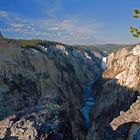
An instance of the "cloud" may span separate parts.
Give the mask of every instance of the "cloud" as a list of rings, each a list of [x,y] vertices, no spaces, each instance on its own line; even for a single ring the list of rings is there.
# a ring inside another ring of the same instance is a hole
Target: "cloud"
[[[66,18],[62,19],[62,20],[54,18],[40,19],[34,19],[23,17],[25,16],[18,15],[14,13],[10,13],[6,11],[0,11],[0,18],[3,17],[4,19],[3,23],[4,22],[8,27],[2,28],[0,26],[0,29],[2,32],[9,33],[13,35],[12,37],[19,38],[38,38],[42,39],[53,40],[62,42],[70,44],[85,44],[90,43],[97,42],[98,38],[101,37],[102,31],[101,33],[101,28],[100,24],[95,23],[93,20],[86,20],[82,18],[79,18],[78,16]]]
[[[41,8],[43,13],[45,13],[48,18],[53,19],[51,18],[56,19],[57,17],[57,13],[60,9],[61,5],[60,7],[60,0],[52,0],[54,1],[50,0],[51,2],[51,4],[47,4],[44,5],[44,2],[45,1],[45,4],[47,2],[45,0],[44,0],[43,2],[43,0],[41,1],[39,1],[38,4],[39,4]],[[49,3],[49,0],[48,1],[48,3]]]
[[[16,28],[22,28],[26,26],[26,24],[20,23],[14,23],[10,24],[11,27]]]
[[[91,22],[92,23],[88,22],[86,24],[82,24],[82,21],[80,20],[69,19],[65,20],[61,21],[63,22],[58,23],[59,28],[68,32],[72,35],[80,35],[78,36],[83,35],[81,36],[85,35],[83,36],[88,35],[94,34],[98,31],[97,30],[98,27],[95,23]]]
[[[0,11],[0,19],[1,17],[4,18],[2,17],[7,18],[8,16],[8,12],[4,11]]]
[[[68,20],[68,18],[61,21],[58,21],[53,23],[53,21],[50,22],[52,22],[51,25],[55,25],[53,26],[57,27],[57,30],[55,30],[55,33],[57,33],[57,36],[55,36],[55,40],[60,41],[58,40],[71,44],[77,44],[82,43],[86,42],[85,43],[89,42],[89,40],[95,41],[93,40],[95,39],[96,41],[96,37],[98,33],[99,35],[99,28],[100,28],[97,23],[96,25],[95,22],[91,21],[86,21],[88,22],[82,21],[84,19],[74,18],[69,18]]]
[[[47,30],[51,31],[55,31],[59,30],[59,27],[52,27]]]

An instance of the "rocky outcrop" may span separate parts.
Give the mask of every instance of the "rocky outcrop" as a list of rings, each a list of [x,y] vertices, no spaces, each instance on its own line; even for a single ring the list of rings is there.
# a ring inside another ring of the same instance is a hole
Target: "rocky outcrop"
[[[51,139],[70,140],[75,139],[84,140],[86,135],[86,130],[85,123],[83,117],[82,110],[85,101],[84,88],[88,82],[96,77],[96,75],[101,75],[102,71],[101,64],[102,63],[101,59],[96,57],[92,52],[86,49],[82,50],[75,49],[69,46],[64,46],[59,44],[55,46],[37,46],[29,48],[11,47],[7,47],[1,46],[0,49],[0,117],[0,138],[5,139],[15,138],[16,139]]]
[[[137,130],[135,127],[135,123],[139,123],[139,99],[136,98],[139,94],[139,84],[140,82],[139,77],[140,79],[139,72],[139,55],[138,50],[136,54],[134,49],[140,49],[139,46],[135,46],[137,47],[130,51],[129,50],[125,48],[113,53],[108,56],[107,60],[107,64],[108,68],[103,74],[103,79],[101,79],[97,82],[95,86],[94,91],[96,91],[95,96],[96,106],[94,107],[94,111],[92,112],[93,116],[93,125],[87,136],[87,140],[93,140],[91,139],[102,140],[119,140],[117,139],[126,140],[126,139],[133,140],[134,137],[135,138],[139,139],[139,133],[137,132],[139,129],[139,125],[137,125]]]
[[[139,87],[140,83],[139,68],[139,47],[135,48],[131,51],[127,50],[125,48],[109,55],[107,59],[107,64],[102,62],[102,57],[99,53],[92,52],[87,49],[77,49],[67,45],[49,45],[43,46],[39,45],[32,47],[22,48],[13,46],[8,43],[6,47],[4,47],[6,42],[1,38],[4,42],[0,44],[0,139],[13,139],[54,140],[114,140],[139,139],[139,116],[139,99],[137,99],[140,90]],[[105,71],[104,71],[107,67],[109,68]]]
[[[138,47],[139,47],[140,50],[140,46],[139,46],[135,46],[132,51],[129,51],[129,50],[125,48],[120,50],[115,53],[112,53],[108,58],[108,70],[104,73],[104,77],[107,78],[113,78],[117,79],[118,83],[123,86],[125,86],[129,88],[132,88],[138,90],[140,81],[140,72],[139,74],[140,69],[139,64],[140,66],[139,59],[140,61],[140,56],[137,50],[137,55],[136,53],[134,53],[137,48],[138,51]]]
[[[126,124],[124,123],[136,122],[140,123],[140,109],[139,111],[140,107],[140,98],[138,98],[138,100],[134,103],[132,105],[128,111],[126,112],[120,112],[120,116],[114,119],[111,123],[112,128],[115,130],[121,125]]]
[[[58,99],[54,100],[56,99],[44,99],[42,100],[46,100],[47,103],[44,105],[37,105],[33,107],[26,109],[1,121],[0,124],[1,127],[0,128],[1,134],[0,132],[1,139],[23,139],[41,140],[45,139],[56,140],[61,140],[63,139],[72,140],[74,139],[72,133],[71,128],[72,130],[71,125],[69,121],[69,117],[67,115],[67,111],[66,113],[63,109],[62,102]]]
[[[119,51],[115,54],[116,53],[112,53],[108,58],[108,64],[109,68],[104,74],[105,77],[110,77],[117,79],[117,83],[128,88],[130,88],[134,91],[139,95],[140,89],[139,90],[140,80],[140,74],[139,76],[140,70],[139,68],[140,64],[139,62],[140,58],[140,52],[139,54],[140,47],[139,45],[135,45],[137,46],[133,48],[132,51],[128,51],[127,49],[123,49]],[[129,124],[131,124],[129,128],[129,133],[128,131],[129,138],[128,138],[129,140],[133,139],[140,139],[140,137],[138,138],[136,138],[139,135],[136,136],[136,132],[134,131],[133,133],[133,131],[135,128],[135,123],[139,123],[140,121],[140,114],[139,110],[140,106],[140,101],[139,97],[138,98],[128,109],[129,110],[121,111],[120,110],[120,115],[111,121],[113,122],[109,123],[114,130],[118,129],[117,130],[124,125]],[[131,96],[127,98],[126,99],[126,100],[130,100]],[[137,126],[137,131],[139,127],[140,128],[138,124]]]

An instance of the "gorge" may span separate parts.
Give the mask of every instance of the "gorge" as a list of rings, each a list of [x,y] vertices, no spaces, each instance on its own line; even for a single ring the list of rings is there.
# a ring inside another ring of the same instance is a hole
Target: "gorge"
[[[9,42],[1,36],[0,41],[0,139],[8,139],[23,140],[27,139],[36,140],[139,140],[140,120],[139,108],[140,108],[139,94],[140,90],[140,71],[139,67],[140,63],[140,46],[138,45],[131,50],[124,48],[110,54],[107,58],[107,66],[102,60],[102,55],[95,51],[91,51],[87,48],[79,49],[65,44],[45,45],[44,46],[40,44],[34,46],[22,47],[19,45],[9,44]]]

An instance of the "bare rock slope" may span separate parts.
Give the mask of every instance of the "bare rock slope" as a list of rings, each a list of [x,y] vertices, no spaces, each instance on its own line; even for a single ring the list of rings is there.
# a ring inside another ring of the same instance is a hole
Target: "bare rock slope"
[[[95,78],[96,75],[101,75],[102,71],[100,64],[102,59],[96,57],[93,53],[88,50],[78,50],[68,46],[59,45],[59,44],[55,46],[37,46],[33,48],[8,47],[0,46],[0,121],[0,138],[3,139],[47,139],[63,139],[67,140],[78,139],[80,140],[85,139],[86,129],[82,114],[82,108],[84,104],[84,89],[87,82]]]
[[[104,77],[107,78],[114,78],[116,79],[118,84],[124,87],[130,88],[138,94],[136,95],[139,96],[140,88],[140,46],[138,45],[137,45],[130,51],[128,51],[128,50],[124,48],[125,49],[120,50],[116,53],[112,53],[108,58],[108,66],[109,66],[108,70],[104,73]],[[140,101],[139,97],[137,97],[136,101],[132,104],[130,106],[127,110],[121,110],[119,115],[111,121],[110,125],[114,130],[118,130],[121,127],[125,125],[130,124],[130,126],[128,130],[128,139],[130,140],[134,139],[137,140],[140,139],[140,134],[139,132],[140,128],[138,124],[140,121],[140,110],[139,112],[140,106]],[[125,100],[129,101],[132,96],[130,95],[129,97],[125,99]],[[136,139],[136,132],[139,137]],[[136,124],[137,122],[137,126]]]
[[[1,39],[0,48],[0,139],[39,140],[109,140],[127,140],[125,139],[134,140],[132,139],[138,140],[140,137],[139,130],[140,126],[138,123],[140,119],[139,116],[139,100],[137,97],[140,91],[140,85],[139,64],[140,56],[138,52],[140,50],[139,46],[135,47],[131,52],[126,49],[123,49],[111,54],[107,59],[108,70],[103,71],[101,55],[90,51],[87,49],[76,49],[70,46],[57,44],[57,45],[37,46],[25,48],[10,46],[5,40]],[[96,104],[89,109],[92,123],[91,128],[87,130],[82,110],[86,100],[84,91],[88,82],[93,80],[97,80],[93,86],[93,96]],[[99,76],[98,80],[95,78]]]

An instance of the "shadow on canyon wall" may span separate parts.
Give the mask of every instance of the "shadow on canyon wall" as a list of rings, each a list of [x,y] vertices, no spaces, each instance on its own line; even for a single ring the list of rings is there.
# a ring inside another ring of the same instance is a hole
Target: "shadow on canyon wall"
[[[23,119],[26,126],[29,133],[31,128],[39,133],[34,138],[40,139],[43,134],[49,133],[53,131],[59,135],[59,134],[64,136],[62,137],[51,138],[47,140],[93,140],[93,137],[86,139],[86,134],[87,136],[90,130],[92,134],[96,133],[96,140],[115,140],[118,138],[123,138],[123,140],[127,138],[128,133],[131,123],[120,126],[117,131],[113,131],[109,123],[116,117],[120,115],[120,111],[127,111],[132,104],[137,98],[138,92],[118,84],[116,79],[108,79],[100,78],[93,86],[93,92],[95,100],[95,105],[90,113],[93,124],[91,128],[87,131],[84,121],[82,110],[85,103],[84,97],[85,95],[84,90],[87,83],[95,78],[96,74],[101,74],[103,71],[101,67],[101,59],[87,50],[75,50],[71,47],[58,46],[44,47],[43,46],[39,49],[31,48],[26,50],[19,48],[2,50],[0,56],[3,60],[0,64],[1,71],[0,80],[0,130],[3,126],[9,129],[11,134],[5,135],[5,139],[12,139],[16,129],[19,132],[18,124],[22,128]],[[21,135],[23,139],[26,135],[18,133],[16,139],[21,139],[19,135]],[[33,123],[35,125],[30,125],[28,121]],[[11,114],[14,117],[10,118]],[[10,127],[9,124],[13,124]],[[60,129],[57,129],[59,125]],[[48,139],[45,136],[44,139]],[[12,133],[11,131],[12,126]]]
[[[102,78],[96,82],[93,88],[93,89],[95,92],[95,97],[96,105],[94,109],[93,107],[93,113],[91,114],[93,122],[95,123],[95,130],[93,131],[98,131],[98,134],[101,140],[114,140],[117,138],[124,138],[124,139],[128,137],[128,133],[129,129],[132,124],[132,123],[125,124],[121,126],[115,131],[114,131],[110,125],[110,124],[112,120],[120,115],[120,111],[122,111],[126,112],[130,107],[137,99],[138,93],[139,95],[138,91],[122,86],[117,83],[117,79],[104,79]]]
[[[136,101],[138,93],[138,91],[135,91],[126,87],[124,87],[118,84],[116,79],[104,79],[102,78],[95,83],[93,87],[93,91],[95,99],[95,105],[92,110],[91,114],[92,122],[93,120],[93,125],[91,129],[88,131],[92,131],[92,133],[98,133],[99,139],[100,140],[114,140],[117,138],[127,138],[129,129],[132,124],[132,123],[125,124],[121,126],[116,130],[118,131],[113,131],[110,125],[110,122],[116,117],[120,115],[120,111],[127,111],[132,104],[132,103]],[[16,137],[8,137],[4,139],[19,139]],[[84,131],[87,129],[83,128],[79,128],[83,131],[84,129]],[[6,116],[6,117],[1,120],[3,120],[7,118],[9,116]],[[81,112],[81,116],[83,119],[83,117]],[[13,115],[12,113],[9,115]],[[14,97],[15,96],[11,97],[14,98]],[[32,114],[34,112],[33,110]],[[80,93],[83,94],[85,93]],[[69,120],[71,119],[70,117]]]

